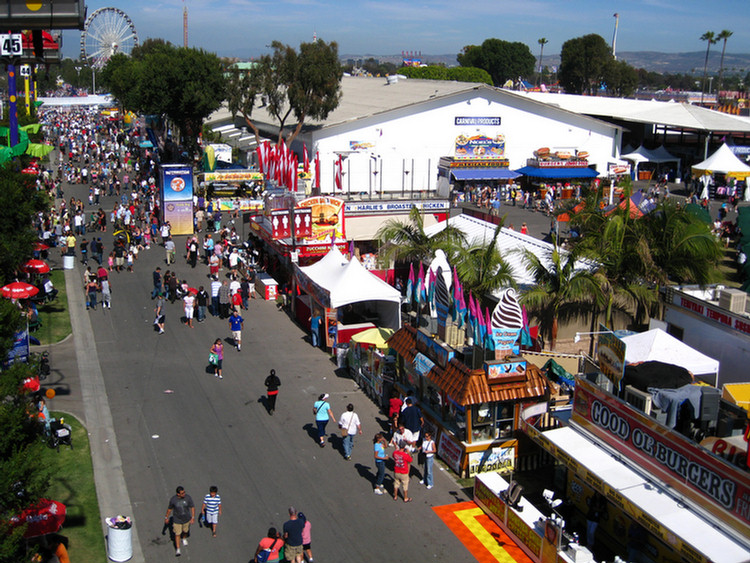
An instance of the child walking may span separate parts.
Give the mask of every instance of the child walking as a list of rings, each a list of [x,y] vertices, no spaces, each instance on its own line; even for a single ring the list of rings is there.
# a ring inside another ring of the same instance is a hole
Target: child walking
[[[202,507],[202,511],[205,515],[205,520],[207,525],[210,525],[212,532],[212,536],[216,538],[216,529],[218,522],[218,516],[222,513],[221,502],[221,498],[218,493],[218,486],[211,486],[209,489],[209,493],[204,496]]]

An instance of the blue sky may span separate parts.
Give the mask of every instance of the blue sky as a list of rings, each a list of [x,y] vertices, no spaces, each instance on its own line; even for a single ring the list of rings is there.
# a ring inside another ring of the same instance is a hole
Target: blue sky
[[[537,57],[539,52],[538,38],[548,38],[545,53],[558,54],[565,40],[590,33],[597,33],[611,43],[614,30],[614,12],[620,13],[617,51],[654,51],[671,52],[704,51],[706,44],[698,39],[704,32],[728,29],[734,32],[727,45],[728,53],[750,53],[750,3],[746,0],[573,0],[552,2],[547,0],[488,0],[464,3],[453,0],[409,1],[384,0],[185,0],[116,0],[112,1],[88,0],[88,14],[101,7],[116,7],[126,12],[134,23],[141,41],[150,37],[158,37],[182,45],[182,6],[187,5],[189,16],[189,44],[225,56],[253,57],[268,51],[267,46],[274,39],[296,46],[302,41],[311,41],[314,31],[321,39],[338,41],[341,54],[395,54],[405,50],[433,54],[458,53],[464,45],[477,44],[490,37],[526,43]],[[63,52],[67,56],[78,56],[79,32],[65,33]],[[720,43],[711,49],[722,49]]]

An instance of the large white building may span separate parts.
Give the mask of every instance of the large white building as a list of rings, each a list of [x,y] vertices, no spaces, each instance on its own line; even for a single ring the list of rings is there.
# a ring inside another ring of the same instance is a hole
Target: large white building
[[[587,151],[589,166],[604,174],[608,163],[619,157],[622,128],[600,120],[537,101],[510,91],[479,84],[424,80],[374,78],[345,76],[342,81],[342,98],[339,107],[324,121],[307,123],[291,148],[300,155],[305,144],[312,160],[318,153],[321,163],[321,193],[380,197],[384,194],[409,196],[438,191],[438,163],[442,157],[466,157],[456,140],[480,136],[489,140],[492,148],[479,158],[506,157],[511,170],[523,167],[536,149],[541,147],[572,153]],[[264,107],[256,107],[251,115],[264,134],[274,139],[279,129]],[[226,110],[221,110],[209,120],[215,129],[231,125],[243,127],[241,116],[233,122]],[[335,166],[340,157],[342,161],[342,188],[337,190],[334,183]],[[439,195],[447,196],[449,178],[441,184]],[[250,142],[248,148],[252,149],[252,139],[245,133]]]

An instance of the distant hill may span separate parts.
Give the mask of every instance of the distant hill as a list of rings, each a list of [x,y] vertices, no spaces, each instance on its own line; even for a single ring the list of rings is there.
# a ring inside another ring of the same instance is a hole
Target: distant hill
[[[700,51],[681,53],[667,53],[648,51],[624,51],[617,54],[618,59],[624,60],[634,67],[662,73],[691,73],[702,74],[705,55],[705,51]],[[724,59],[724,65],[725,73],[739,73],[744,74],[750,71],[750,54],[739,54],[726,52]],[[399,65],[403,59],[400,54],[389,55],[359,54],[345,54],[340,57],[342,61],[374,58],[383,62],[389,62]],[[457,66],[456,54],[421,54],[422,62],[428,64],[443,64],[447,66]],[[718,73],[719,69],[721,52],[720,45],[712,47],[709,57],[708,68],[709,73]],[[543,64],[549,67],[560,65],[560,54],[545,54]]]

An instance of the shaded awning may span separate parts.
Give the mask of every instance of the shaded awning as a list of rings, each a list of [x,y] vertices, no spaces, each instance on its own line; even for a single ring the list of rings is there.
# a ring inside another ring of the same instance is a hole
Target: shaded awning
[[[452,169],[451,173],[456,180],[487,180],[510,179],[514,179],[520,176],[520,174],[510,170],[508,168],[496,167],[483,167],[481,168],[468,168]]]
[[[527,176],[540,178],[557,179],[592,178],[598,177],[599,173],[591,168],[539,168],[531,166],[527,166],[514,171]]]

